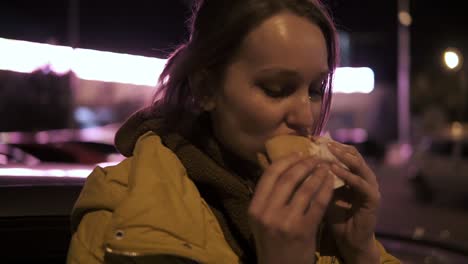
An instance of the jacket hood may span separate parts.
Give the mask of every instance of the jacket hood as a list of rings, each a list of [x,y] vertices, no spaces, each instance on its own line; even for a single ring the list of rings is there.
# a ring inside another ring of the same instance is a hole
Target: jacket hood
[[[201,197],[195,184],[187,175],[186,169],[174,153],[162,144],[160,137],[153,132],[145,132],[134,144],[131,140],[123,142],[129,151],[134,148],[132,155],[117,165],[103,168],[98,167],[89,175],[72,212],[71,219],[72,230],[74,234],[73,245],[74,256],[93,255],[93,261],[79,261],[75,263],[95,263],[96,257],[103,263],[105,252],[112,255],[129,257],[134,256],[173,255],[195,260],[199,263],[238,263],[237,258],[225,239],[221,228],[215,216],[205,201]],[[134,137],[143,131],[158,127],[152,118],[146,119],[144,113],[139,113],[124,125],[124,131]],[[148,262],[159,262],[153,259]]]
[[[136,112],[127,119],[117,132],[115,136],[114,142],[117,149],[121,154],[127,157],[132,156],[135,146],[139,138],[147,132],[152,131],[159,135],[162,130],[162,120],[157,114],[152,111],[151,107],[147,107],[140,110]]]

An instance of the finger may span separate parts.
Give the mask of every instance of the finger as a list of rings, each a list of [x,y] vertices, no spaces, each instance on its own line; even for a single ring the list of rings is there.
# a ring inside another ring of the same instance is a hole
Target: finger
[[[303,216],[309,207],[311,201],[317,193],[326,180],[327,174],[330,169],[328,165],[321,165],[312,174],[307,177],[305,181],[301,184],[297,190],[293,195],[290,204],[291,214]]]
[[[377,184],[377,180],[372,170],[367,164],[365,160],[360,156],[358,157],[348,153],[346,153],[341,157],[341,161],[350,169],[350,171],[362,176],[365,180],[374,185]]]
[[[287,205],[293,203],[293,199],[298,195],[308,197],[310,198],[310,195],[313,195],[320,184],[322,175],[317,171],[323,170],[324,163],[322,163],[316,159],[311,158],[304,160],[297,163],[281,175],[275,184],[275,186],[271,194],[269,201],[268,210],[272,212],[276,212]],[[311,187],[304,191],[304,185]]]
[[[334,191],[333,186],[334,181],[333,177],[328,168],[325,173],[325,176],[322,183],[317,191],[315,195],[310,201],[309,207],[305,213],[304,218],[307,223],[313,225],[317,223],[320,223],[325,213],[332,198],[333,192]]]
[[[355,166],[352,168],[349,166],[357,165],[359,164],[355,164],[355,161],[359,161],[362,157],[358,151],[353,147],[342,144],[335,142],[329,142],[328,144],[327,142],[328,149],[341,161],[346,165],[351,168],[349,169],[354,169]],[[351,164],[347,164],[344,162],[348,162],[351,161]]]
[[[294,154],[283,157],[274,162],[265,170],[258,183],[256,187],[254,195],[250,205],[249,210],[253,213],[257,212],[265,207],[266,202],[269,197],[274,185],[278,178],[283,172],[301,159],[302,155],[295,153]]]
[[[347,183],[351,188],[355,190],[369,201],[374,201],[372,202],[378,203],[379,198],[379,194],[378,185],[376,186],[372,185],[365,180],[361,177],[335,164],[334,163],[331,167],[332,172],[338,177]]]
[[[330,147],[331,146],[340,150],[343,152],[346,152],[358,157],[361,156],[360,152],[353,146],[345,144],[335,141],[331,141],[327,143],[328,147]]]
[[[374,185],[378,183],[372,170],[367,164],[364,159],[355,148],[350,146],[345,147],[341,146],[340,148],[337,144],[331,144],[329,147],[330,151],[344,164],[348,167],[351,171],[363,176],[365,180]]]

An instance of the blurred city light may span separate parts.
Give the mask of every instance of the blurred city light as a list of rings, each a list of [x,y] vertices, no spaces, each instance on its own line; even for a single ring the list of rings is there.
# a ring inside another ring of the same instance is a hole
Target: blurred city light
[[[164,66],[166,60],[162,59],[140,56],[84,49],[74,49],[69,47],[6,39],[0,38],[0,70],[6,70],[24,73],[30,73],[39,70],[52,71],[57,74],[61,75],[73,71],[80,79],[110,82],[124,83],[138,85],[155,86],[157,82],[157,78]]]
[[[71,68],[80,79],[110,82],[126,83],[138,85],[155,86],[157,83],[159,75],[164,67],[166,60],[148,57],[92,50],[82,49],[75,49]]]
[[[398,18],[400,23],[403,25],[408,27],[409,26],[412,24],[412,18],[408,11],[400,11],[398,14]]]
[[[374,73],[371,68],[363,67],[358,68],[346,67],[342,67],[336,69],[335,75],[333,80],[334,92],[343,93],[369,93],[373,91],[374,87]]]
[[[19,165],[11,164],[13,165],[3,165],[0,169],[0,177],[4,176],[25,177],[59,177],[82,178],[87,178],[92,171],[96,166],[103,168],[116,165],[123,160],[122,156],[110,161],[99,163],[92,165],[75,165],[65,164],[61,165],[54,163],[51,164],[43,163],[37,165],[26,167]]]
[[[11,167],[13,168],[0,168],[0,176],[31,177],[71,177],[86,178],[92,171],[92,169],[47,169],[25,168],[17,168]]]
[[[335,134],[334,138],[342,142],[347,142],[355,144],[362,143],[366,142],[368,139],[368,132],[363,128],[339,128],[335,130],[334,134]]]
[[[51,70],[59,74],[67,73],[70,69],[70,59],[72,55],[73,49],[69,47],[21,41],[5,39],[0,38],[0,70],[6,70],[24,73],[30,73],[40,69],[47,65],[50,65]]]
[[[459,122],[453,122],[451,126],[451,133],[453,137],[457,138],[461,138],[463,134],[463,125]]]
[[[462,63],[462,57],[459,51],[453,48],[452,48],[445,50],[443,57],[445,65],[450,69],[453,70],[460,68]]]
[[[0,70],[6,70],[25,73],[30,73],[39,70],[52,71],[60,75],[73,71],[79,79],[121,83],[138,85],[153,86],[157,84],[158,77],[165,65],[166,60],[156,58],[109,52],[60,46],[22,41],[12,40],[0,38]],[[335,75],[333,80],[334,92],[339,93],[370,93],[374,88],[374,72],[369,68],[361,67],[363,68],[342,67],[336,69]]]

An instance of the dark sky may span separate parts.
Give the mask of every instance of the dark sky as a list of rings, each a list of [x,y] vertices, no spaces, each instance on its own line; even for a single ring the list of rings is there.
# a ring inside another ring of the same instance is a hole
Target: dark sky
[[[80,0],[80,47],[153,56],[158,56],[158,50],[169,49],[185,38],[184,18],[189,14],[183,0],[142,0],[122,1],[98,0],[100,1]],[[351,34],[353,49],[352,66],[370,66],[376,70],[376,78],[393,82],[396,78],[397,32],[397,0],[327,0],[329,6],[339,29]],[[451,0],[440,1],[430,0],[411,0],[411,8],[413,23],[411,28],[413,71],[419,71],[432,65],[436,68],[442,50],[446,46],[467,47],[468,21],[462,7],[463,1]],[[53,37],[61,44],[68,44],[67,30],[67,15],[68,0],[43,0],[39,1],[21,0],[2,0],[0,4],[0,37],[46,42]]]

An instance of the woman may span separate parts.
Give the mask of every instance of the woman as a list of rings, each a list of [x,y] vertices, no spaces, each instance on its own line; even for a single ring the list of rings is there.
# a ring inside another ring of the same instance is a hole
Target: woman
[[[396,259],[386,253],[374,237],[379,194],[375,176],[355,149],[338,143],[331,144],[330,148],[340,161],[347,165],[352,171],[297,154],[280,159],[264,170],[257,165],[257,153],[264,152],[264,141],[277,135],[288,134],[304,135],[319,134],[325,123],[331,100],[331,82],[337,59],[335,29],[323,7],[318,1],[298,0],[206,0],[195,3],[190,39],[171,56],[160,78],[160,83],[154,104],[131,117],[116,134],[116,147],[128,158],[116,166],[96,169],[89,177],[73,211],[72,224],[74,232],[68,258],[68,263],[141,263],[346,263],[399,263]],[[349,184],[351,192],[333,195],[333,179],[332,172]],[[340,198],[352,204],[352,209],[343,214],[328,205]]]

